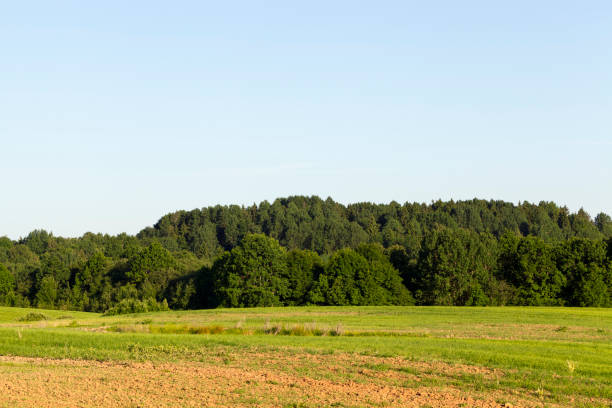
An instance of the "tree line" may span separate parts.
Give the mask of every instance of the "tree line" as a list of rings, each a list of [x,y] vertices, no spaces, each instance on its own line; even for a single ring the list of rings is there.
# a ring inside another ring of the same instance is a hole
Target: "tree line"
[[[573,213],[550,202],[518,204],[483,200],[436,202],[429,204],[382,204],[362,203],[345,206],[330,199],[297,196],[251,206],[218,206],[169,214],[135,236],[124,234],[113,236],[88,233],[79,238],[62,238],[40,229],[17,241],[0,237],[0,304],[92,311],[174,309],[287,305],[526,305],[612,306],[612,219],[602,212],[593,219],[583,210]]]

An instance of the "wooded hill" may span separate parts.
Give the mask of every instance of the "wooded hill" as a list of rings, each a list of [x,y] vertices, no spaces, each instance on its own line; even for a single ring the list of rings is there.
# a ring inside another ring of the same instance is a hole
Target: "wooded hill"
[[[543,305],[610,306],[612,302],[612,219],[602,212],[593,219],[583,210],[573,213],[550,202],[513,204],[501,201],[478,200],[398,204],[357,203],[345,206],[330,199],[296,196],[250,206],[218,206],[166,214],[154,225],[133,236],[122,234],[115,236],[88,233],[79,238],[60,238],[39,229],[17,241],[0,237],[0,304],[60,308],[115,313],[162,308],[238,307],[268,305],[343,304]]]

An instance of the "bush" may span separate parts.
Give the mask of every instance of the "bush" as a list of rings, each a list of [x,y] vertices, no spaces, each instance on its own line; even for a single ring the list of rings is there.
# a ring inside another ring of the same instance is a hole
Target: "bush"
[[[141,313],[161,311],[166,311],[170,309],[165,298],[161,303],[152,298],[148,298],[142,301],[137,299],[129,298],[128,299],[124,299],[114,306],[105,311],[104,316],[110,316],[124,314]]]
[[[48,320],[47,316],[41,313],[33,312],[31,312],[27,314],[19,318],[18,317],[18,321],[22,321],[27,322],[37,321]]]

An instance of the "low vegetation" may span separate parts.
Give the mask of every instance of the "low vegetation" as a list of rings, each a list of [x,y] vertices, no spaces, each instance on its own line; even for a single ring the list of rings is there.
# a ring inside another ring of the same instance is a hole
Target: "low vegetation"
[[[47,320],[48,318],[46,315],[38,312],[30,312],[25,315],[18,318],[18,321],[30,322],[37,321]]]
[[[169,310],[167,302],[165,299],[161,302],[157,302],[154,298],[148,298],[142,301],[137,299],[130,298],[128,299],[124,299],[106,311],[103,315],[110,316],[124,314],[142,313],[149,312],[164,311]]]
[[[31,311],[15,308],[0,308],[0,353],[8,359],[5,366],[0,359],[0,371],[17,375],[18,358],[35,358],[23,362],[30,370],[37,370],[61,391],[63,383],[51,373],[74,373],[76,383],[72,385],[85,391],[86,385],[78,383],[80,366],[94,367],[89,361],[108,363],[95,369],[99,376],[108,371],[109,396],[118,391],[133,392],[112,380],[126,361],[136,365],[130,376],[166,383],[155,370],[174,372],[188,385],[193,382],[182,368],[218,376],[217,381],[230,381],[239,373],[254,382],[243,385],[243,393],[227,393],[212,380],[205,381],[211,396],[218,399],[215,405],[318,406],[308,402],[314,392],[319,405],[340,404],[362,406],[423,406],[429,402],[421,397],[471,406],[609,406],[612,402],[612,310],[596,308],[490,307],[432,307],[380,306],[376,307],[297,307],[154,312],[109,316],[79,312],[73,313],[73,320],[63,319],[60,311],[44,310],[49,319],[32,324],[17,320]],[[185,391],[184,396],[192,395],[194,401],[167,400],[166,406],[196,406],[196,392]],[[364,395],[355,397],[350,388],[368,384]],[[61,364],[62,370],[45,371],[49,364]],[[156,405],[151,401],[141,400],[139,406]],[[303,384],[294,389],[286,383],[290,377],[293,384]],[[337,389],[337,395],[330,395],[327,391]],[[50,363],[49,358],[62,360]]]

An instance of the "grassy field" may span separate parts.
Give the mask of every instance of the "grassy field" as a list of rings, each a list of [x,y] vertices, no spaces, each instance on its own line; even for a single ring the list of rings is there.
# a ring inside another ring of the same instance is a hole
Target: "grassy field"
[[[223,309],[195,311],[178,311],[112,316],[77,312],[8,308],[0,308],[0,389],[5,383],[10,391],[0,396],[0,406],[56,406],[59,399],[68,406],[275,406],[287,407],[326,406],[612,406],[612,310],[587,308],[331,307],[302,307],[296,308]]]

